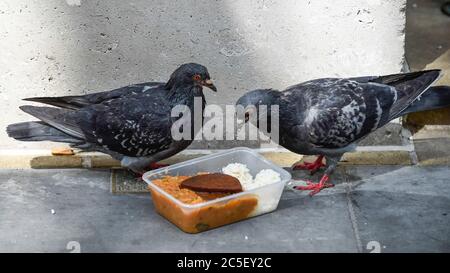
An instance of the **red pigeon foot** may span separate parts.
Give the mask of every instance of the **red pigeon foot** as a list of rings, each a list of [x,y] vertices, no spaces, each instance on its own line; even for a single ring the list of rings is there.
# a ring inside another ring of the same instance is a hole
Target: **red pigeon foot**
[[[324,156],[322,155],[320,155],[315,161],[311,163],[309,162],[304,162],[293,166],[293,170],[297,170],[302,169],[310,170],[311,174],[312,174],[318,171],[320,168],[325,166],[325,165],[322,161]]]
[[[151,163],[150,165],[150,169],[153,170],[169,166],[169,164],[165,164]]]
[[[137,181],[141,182],[145,181],[143,179],[143,176],[144,172],[136,172],[138,173],[133,172],[132,173]]]
[[[169,166],[169,164],[165,164],[151,163],[149,167],[150,170],[153,170]],[[143,174],[146,172],[135,172],[134,174],[136,179],[139,181],[143,181]]]
[[[322,189],[327,188],[334,187],[334,184],[330,183],[326,183],[329,179],[328,175],[323,175],[319,183],[315,183],[308,180],[307,182],[306,180],[307,185],[305,186],[298,186],[294,187],[294,189],[299,190],[308,190],[312,191],[308,194],[311,196],[312,196],[320,192]]]

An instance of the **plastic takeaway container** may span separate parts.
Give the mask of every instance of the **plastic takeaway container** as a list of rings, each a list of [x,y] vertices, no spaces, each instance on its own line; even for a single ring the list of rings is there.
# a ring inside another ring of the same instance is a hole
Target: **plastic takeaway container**
[[[290,173],[267,160],[258,153],[249,148],[239,147],[205,156],[179,163],[160,169],[147,172],[143,175],[144,182],[148,183],[154,205],[157,212],[184,231],[188,233],[197,233],[214,228],[273,211],[277,208],[280,199],[285,185],[291,178]],[[174,176],[180,175],[187,176],[193,176],[200,172],[208,172],[210,173],[221,172],[223,167],[231,163],[241,163],[247,165],[253,178],[260,171],[264,169],[271,169],[281,175],[281,181],[259,187],[251,190],[238,193],[201,203],[193,204],[187,204],[180,201],[167,193],[162,189],[155,185],[152,180],[163,177],[167,175]]]

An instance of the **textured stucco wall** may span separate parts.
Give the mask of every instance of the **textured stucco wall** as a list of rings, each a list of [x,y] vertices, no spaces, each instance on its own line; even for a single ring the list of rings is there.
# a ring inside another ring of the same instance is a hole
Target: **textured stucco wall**
[[[331,76],[342,76],[393,73],[401,70],[404,52],[404,0],[383,1],[379,0],[307,1],[292,0],[202,1],[187,0],[173,1],[150,1],[146,0],[124,1],[56,0],[1,0],[0,5],[0,95],[1,102],[0,129],[0,148],[43,147],[43,144],[34,145],[22,143],[7,139],[4,129],[6,124],[31,119],[28,115],[20,112],[16,107],[23,103],[20,98],[35,96],[71,95],[105,90],[133,83],[154,80],[166,80],[171,71],[180,63],[194,61],[207,66],[219,89],[217,94],[206,93],[208,102],[232,103],[246,90],[261,87],[281,88],[313,78]]]

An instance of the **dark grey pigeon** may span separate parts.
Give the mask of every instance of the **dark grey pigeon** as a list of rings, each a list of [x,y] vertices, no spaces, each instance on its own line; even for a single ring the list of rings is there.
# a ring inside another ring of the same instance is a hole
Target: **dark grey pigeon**
[[[7,132],[9,136],[22,141],[50,141],[70,143],[74,147],[86,150],[104,152],[121,161],[122,166],[129,168],[135,172],[140,173],[152,167],[158,167],[155,163],[171,156],[186,148],[192,141],[196,132],[192,130],[190,139],[184,139],[176,141],[172,138],[171,131],[172,124],[181,118],[191,118],[191,129],[193,125],[194,97],[201,97],[203,110],[205,106],[205,100],[202,87],[205,86],[216,91],[206,67],[193,63],[182,65],[174,71],[167,83],[158,83],[154,82],[132,85],[109,91],[81,96],[51,97],[31,98],[25,100],[44,103],[59,107],[20,106],[21,110],[41,120],[12,124],[7,127]],[[186,105],[191,110],[192,116],[171,117],[171,110],[176,105]]]
[[[327,181],[344,153],[355,149],[357,142],[375,130],[392,120],[408,113],[434,109],[450,106],[450,87],[446,86],[429,87],[440,75],[440,70],[429,70],[417,72],[371,77],[347,78],[326,78],[313,80],[292,86],[283,91],[268,89],[250,91],[239,99],[236,104],[244,106],[255,105],[257,110],[260,105],[279,105],[279,144],[292,152],[307,155],[319,155],[314,163],[294,164],[294,169],[307,169],[314,172],[324,165],[321,160],[326,157],[326,170],[319,183],[307,182],[307,186],[297,186],[298,190],[311,190],[311,195],[318,193],[321,189],[334,186]],[[249,107],[246,113],[246,121],[254,108]],[[270,124],[270,110],[268,118]]]

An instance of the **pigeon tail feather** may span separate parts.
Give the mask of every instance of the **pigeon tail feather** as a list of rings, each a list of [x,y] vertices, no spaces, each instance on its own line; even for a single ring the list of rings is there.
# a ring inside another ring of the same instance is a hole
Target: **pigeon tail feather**
[[[414,72],[402,74],[390,75],[381,78],[385,78],[383,83],[387,84],[395,88],[397,92],[397,99],[394,103],[390,111],[390,118],[392,119],[398,116],[398,115],[412,104],[414,100],[420,96],[439,78],[441,71],[439,70],[423,70],[425,71]]]
[[[446,107],[450,107],[450,86],[432,86],[422,95],[400,114],[399,116],[411,113],[438,109]]]
[[[6,129],[8,136],[20,141],[49,141],[70,143],[77,144],[83,143],[84,141],[80,139],[75,138],[63,132],[40,121],[34,121],[30,122],[24,122],[12,124],[8,125]]]
[[[18,107],[23,111],[39,119],[53,127],[73,137],[81,139],[85,139],[85,135],[75,122],[74,118],[69,115],[75,112],[71,110],[49,107],[40,107],[26,105]]]

